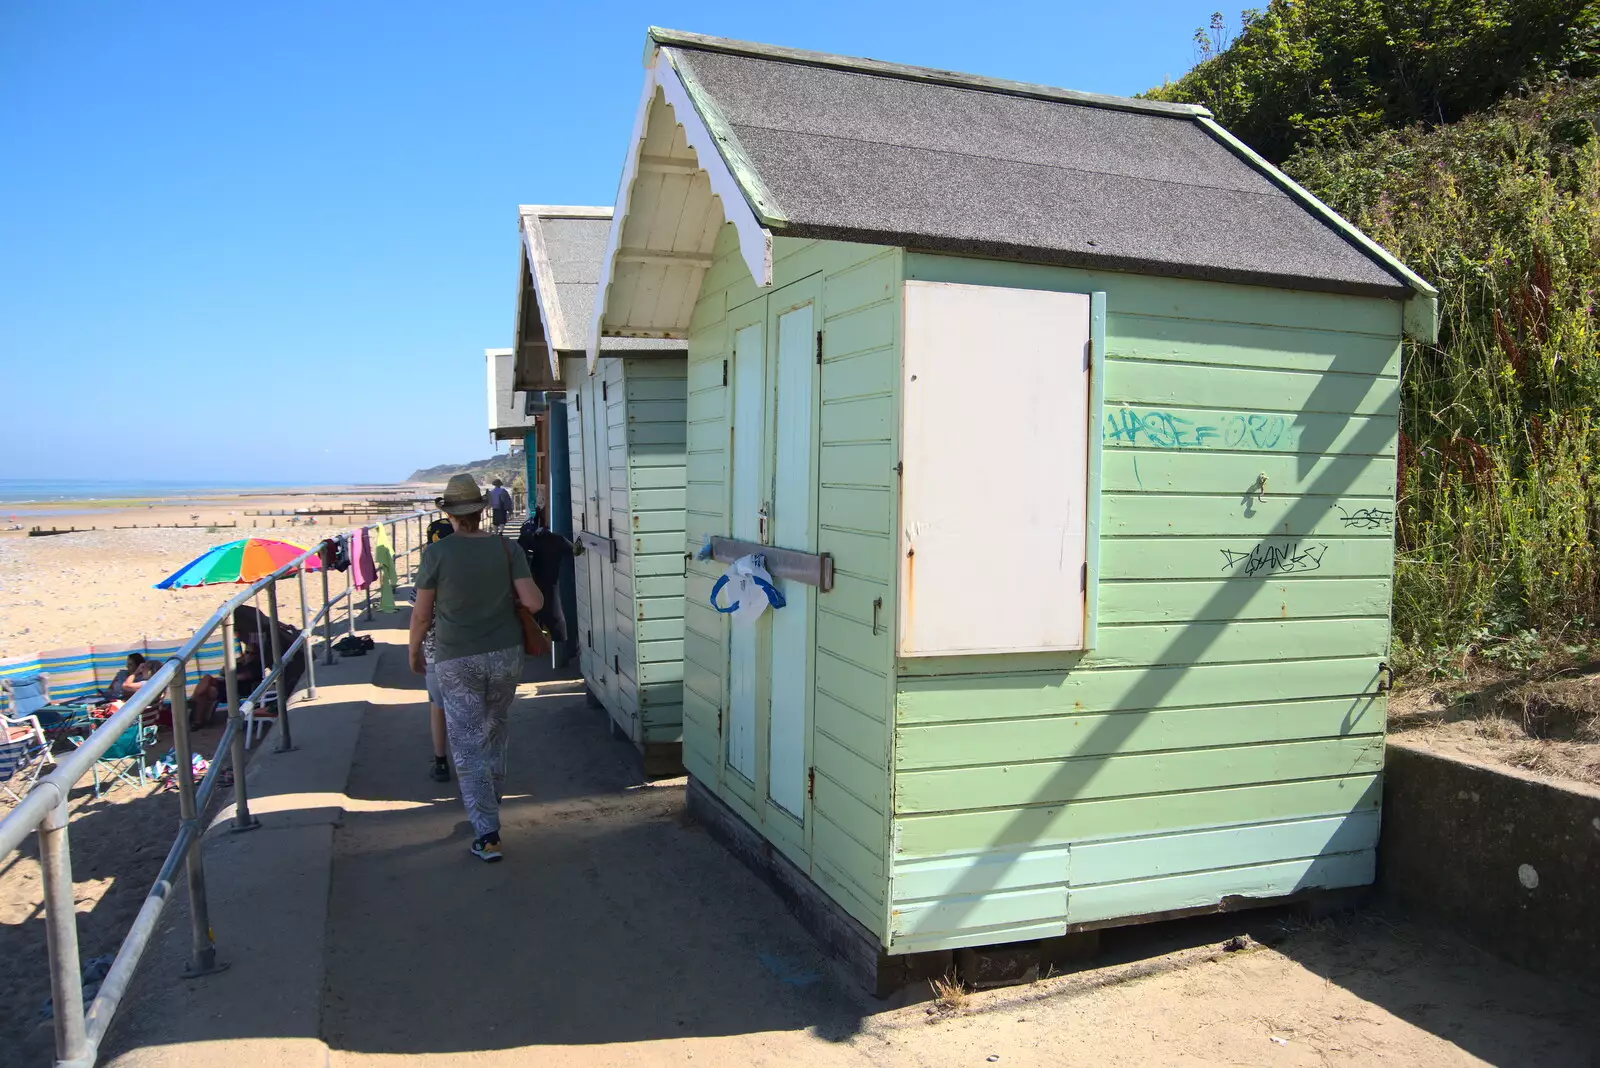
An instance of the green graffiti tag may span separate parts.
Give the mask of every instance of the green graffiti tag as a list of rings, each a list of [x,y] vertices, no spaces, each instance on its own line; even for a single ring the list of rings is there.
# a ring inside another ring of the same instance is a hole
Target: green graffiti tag
[[[1250,451],[1295,451],[1299,435],[1289,416],[1274,413],[1206,413],[1206,421],[1187,418],[1165,410],[1145,410],[1123,407],[1106,413],[1102,437],[1106,444],[1169,449],[1216,449]]]

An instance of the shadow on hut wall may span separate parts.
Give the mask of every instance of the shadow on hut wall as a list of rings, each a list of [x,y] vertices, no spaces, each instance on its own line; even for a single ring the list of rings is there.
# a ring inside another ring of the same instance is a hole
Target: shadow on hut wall
[[[1312,473],[1337,438],[1346,444],[1282,516],[1282,527],[1288,540],[1338,513],[1338,497],[1349,492],[1365,463],[1338,463],[1346,455],[1363,461],[1392,447],[1394,436],[1393,418],[1353,417],[1311,420],[1300,433],[1298,467],[1302,476]],[[1193,665],[1228,629],[1215,621],[1236,619],[1271,570],[1252,577],[1239,570],[1193,615],[1196,622],[1186,623],[1150,663],[1154,665]],[[1352,389],[1364,397],[1374,384],[1374,367],[1358,364],[1357,355],[1342,350],[1321,375],[1302,408],[1307,413],[1326,413],[1352,407]],[[1061,808],[1084,796],[1104,762],[1089,764],[1069,757],[1035,793],[1030,805]],[[1118,753],[1148,712],[1132,711],[1105,716],[1077,748],[1088,755]],[[1180,670],[1146,670],[1117,703],[1134,711],[1160,708],[1184,673]],[[980,686],[1044,687],[1061,684],[1084,656],[1078,653],[1063,667],[1004,680],[982,679]],[[969,911],[1002,886],[1011,865],[991,865],[986,886],[977,869],[962,891]],[[1030,824],[1040,818],[1040,807],[1021,807],[992,839],[993,845],[1033,840]],[[1285,894],[1326,885],[1321,870],[1338,859],[1335,854],[1318,857],[1297,881],[1282,888]],[[1377,662],[1384,654],[1375,650],[1372,684],[1366,693],[1351,696],[1346,726],[1359,722],[1376,698]],[[959,930],[971,914],[953,901],[940,917],[941,927]],[[1290,454],[1262,452],[1263,465],[1288,461]],[[1115,360],[1118,351],[1116,337],[1108,338],[1108,359]],[[1370,853],[1376,846],[1374,825],[1363,848]],[[1352,808],[1377,803],[1374,796],[1353,801]],[[1259,493],[1259,485],[1237,487],[1246,496]],[[1119,402],[1108,395],[1106,406],[1109,415]],[[1100,586],[1101,599],[1113,595],[1110,587]],[[1375,746],[1382,747],[1382,733],[1373,736]],[[1265,662],[1260,670],[1272,671],[1272,663]],[[984,670],[975,663],[968,670]]]

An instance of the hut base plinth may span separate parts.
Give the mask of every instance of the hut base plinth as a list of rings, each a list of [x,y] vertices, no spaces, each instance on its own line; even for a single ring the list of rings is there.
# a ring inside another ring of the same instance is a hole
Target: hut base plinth
[[[682,745],[678,742],[646,742],[640,751],[643,776],[647,779],[675,778],[686,774],[682,761]]]
[[[723,801],[690,774],[685,798],[690,816],[774,890],[807,931],[826,948],[848,975],[876,997],[885,998],[916,983],[954,975],[973,990],[1034,982],[1045,975],[1089,967],[1099,952],[1101,930],[1264,908],[1290,906],[1311,922],[1362,906],[1371,888],[1359,887],[1346,890],[1308,890],[1271,898],[1229,897],[1215,904],[1071,925],[1063,936],[1039,940],[905,954],[888,954],[877,938]]]

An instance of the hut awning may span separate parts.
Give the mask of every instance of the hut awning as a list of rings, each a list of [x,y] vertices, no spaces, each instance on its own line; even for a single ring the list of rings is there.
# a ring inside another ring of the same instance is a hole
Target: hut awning
[[[1435,298],[1434,289],[1214,123],[1205,108],[1082,93],[947,72],[652,29],[648,38],[646,84],[599,282],[603,290],[588,341],[610,336],[684,337],[718,231],[726,220],[737,228],[743,255],[758,285],[770,285],[772,236],[852,241],[1013,260],[1408,300]]]

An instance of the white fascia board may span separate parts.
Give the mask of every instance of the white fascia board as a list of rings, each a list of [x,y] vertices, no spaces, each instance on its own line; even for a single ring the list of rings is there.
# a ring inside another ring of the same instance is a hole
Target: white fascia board
[[[487,426],[491,434],[499,424],[497,396],[497,349],[485,349],[487,392]]]
[[[1405,303],[1403,314],[1403,328],[1405,335],[1421,342],[1432,344],[1438,341],[1437,307],[1439,291],[1346,219],[1208,116],[1198,116],[1194,119],[1212,135],[1264,174],[1287,193],[1376,260],[1400,276],[1414,293]]]
[[[711,188],[721,204],[725,220],[734,225],[739,238],[741,253],[758,288],[769,288],[772,284],[772,234],[755,215],[740,185],[724,159],[717,142],[705,124],[671,62],[659,47],[651,47],[646,54],[646,76],[602,263],[586,349],[589,373],[594,373],[617,254],[648,129],[649,111],[658,87],[685,132],[686,143],[695,151],[700,168],[707,173]]]
[[[560,381],[559,362],[555,354],[573,331],[569,331],[561,311],[549,258],[538,217],[523,214],[520,224],[523,254],[526,258],[537,304],[543,325],[547,354],[554,381]],[[575,342],[569,347],[579,347]]]

